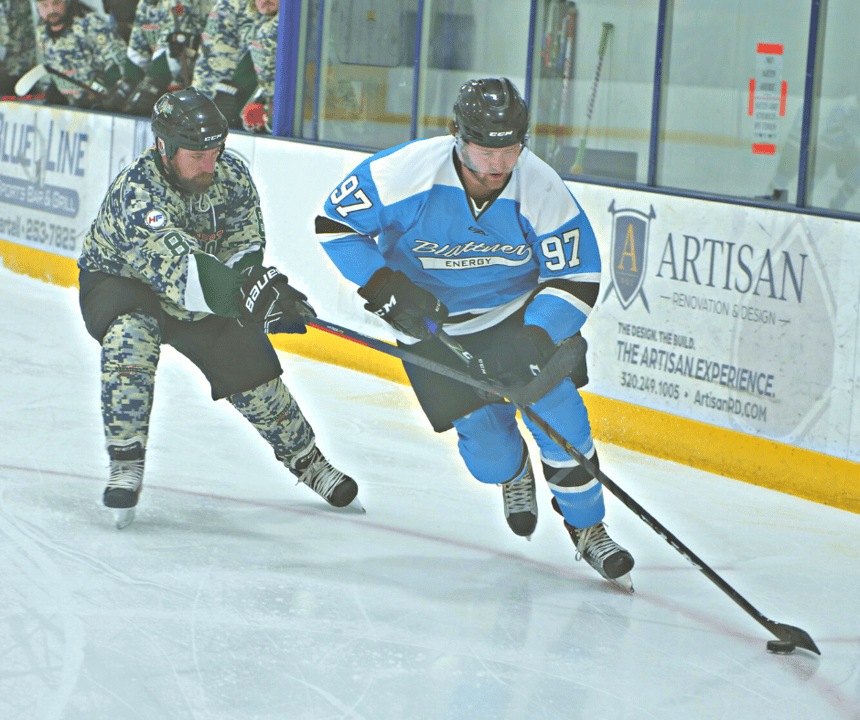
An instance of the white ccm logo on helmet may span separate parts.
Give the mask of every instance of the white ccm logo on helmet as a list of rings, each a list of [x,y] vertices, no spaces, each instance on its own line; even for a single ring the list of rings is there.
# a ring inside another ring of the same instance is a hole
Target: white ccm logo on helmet
[[[221,138],[222,136],[221,134],[218,134],[204,138],[203,142],[208,142],[217,139]]]
[[[506,131],[491,131],[489,134],[490,137],[503,137],[508,136],[513,134],[514,130],[510,130]]]

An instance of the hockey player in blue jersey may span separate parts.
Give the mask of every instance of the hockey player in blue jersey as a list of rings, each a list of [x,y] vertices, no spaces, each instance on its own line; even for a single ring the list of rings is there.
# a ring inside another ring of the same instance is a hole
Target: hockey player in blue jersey
[[[559,343],[580,331],[598,297],[601,268],[597,242],[589,220],[557,173],[526,148],[529,113],[525,102],[507,77],[467,81],[458,94],[448,136],[416,140],[378,153],[362,162],[332,191],[316,221],[316,232],[327,254],[345,277],[356,284],[367,309],[390,323],[400,342],[419,354],[456,367],[459,360],[427,328],[439,325],[473,355],[472,374],[506,384],[525,383],[544,367]],[[405,363],[405,370],[421,405],[436,432],[456,428],[460,454],[473,477],[484,483],[501,485],[506,522],[515,534],[530,537],[536,526],[535,478],[526,445],[518,431],[513,404],[487,400],[465,385]],[[604,577],[632,589],[629,575],[634,558],[608,536],[604,524],[604,504],[601,484],[536,426],[524,419],[540,450],[543,474],[578,553]],[[598,462],[585,406],[573,381],[568,377],[531,407],[596,466]]]

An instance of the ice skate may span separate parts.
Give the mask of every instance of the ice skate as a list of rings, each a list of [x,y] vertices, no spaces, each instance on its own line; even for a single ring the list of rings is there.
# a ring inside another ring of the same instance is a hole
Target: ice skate
[[[311,452],[295,461],[295,465],[290,466],[291,471],[298,477],[299,482],[306,484],[330,504],[334,507],[341,508],[349,507],[360,512],[366,512],[357,497],[358,487],[354,480],[332,466],[315,445]]]
[[[529,540],[536,527],[537,519],[537,507],[535,493],[535,481],[530,460],[528,461],[524,476],[518,480],[512,480],[501,485],[503,497],[505,517],[510,528],[516,535],[524,537]]]
[[[587,528],[579,529],[572,526],[565,520],[564,524],[576,548],[576,560],[585,559],[601,576],[617,585],[626,591],[632,593],[633,587],[630,571],[635,564],[631,554],[612,540],[606,531],[604,523],[600,522]],[[553,508],[559,511],[557,500],[553,497]]]
[[[144,468],[144,454],[143,445],[138,437],[126,443],[108,446],[110,458],[110,478],[103,494],[103,504],[114,512],[115,525],[119,530],[127,527],[134,520],[135,508],[141,491]]]

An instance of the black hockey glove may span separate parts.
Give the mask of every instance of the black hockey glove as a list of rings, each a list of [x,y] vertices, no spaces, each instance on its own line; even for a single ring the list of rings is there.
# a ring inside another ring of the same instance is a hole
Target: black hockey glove
[[[121,77],[109,90],[101,106],[107,111],[117,113],[121,112],[125,106],[134,89],[134,84],[128,77]]]
[[[214,102],[218,108],[227,120],[230,127],[237,127],[239,123],[239,116],[242,105],[239,97],[240,93],[240,88],[231,82],[223,81],[217,83],[214,88],[215,91]]]
[[[543,369],[550,357],[554,354],[556,347],[549,335],[544,329],[533,325],[527,325],[517,329],[509,335],[503,346],[498,344],[478,356],[473,357],[469,365],[470,372],[476,379],[496,381],[507,387],[526,384],[530,381]]]
[[[91,91],[83,91],[75,103],[76,107],[83,109],[103,109],[103,104],[107,93],[107,89],[104,84],[103,79],[100,76],[90,82]]]
[[[137,86],[132,93],[123,109],[123,113],[139,116],[148,116],[152,114],[153,108],[156,102],[167,90],[167,84],[159,81],[151,77],[145,77]]]
[[[241,310],[240,321],[258,324],[266,334],[289,333],[306,334],[305,322],[317,316],[305,295],[291,286],[286,276],[273,267],[253,266],[242,272],[248,277],[241,287]]]
[[[448,313],[447,307],[430,292],[416,285],[402,272],[383,267],[374,273],[366,285],[358,290],[358,294],[367,301],[364,308],[382,318],[396,329],[408,335],[422,340],[433,337],[433,333],[428,329],[427,321],[440,327],[447,319]]]
[[[20,77],[13,77],[4,70],[0,70],[0,96],[6,97],[16,95],[15,90],[15,84]]]
[[[169,34],[167,39],[170,58],[181,58],[183,55],[189,59],[193,60],[196,56],[201,40],[201,35],[180,31],[174,31]]]
[[[47,105],[55,105],[68,106],[69,102],[65,95],[61,92],[53,82],[50,82],[45,92],[44,103]]]

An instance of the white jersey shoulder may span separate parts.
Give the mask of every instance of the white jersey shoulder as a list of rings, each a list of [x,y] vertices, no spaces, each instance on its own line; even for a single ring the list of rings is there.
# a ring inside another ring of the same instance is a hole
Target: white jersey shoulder
[[[413,141],[402,146],[392,152],[371,160],[369,164],[370,173],[380,199],[386,207],[400,200],[428,191],[435,185],[447,185],[461,187],[450,157],[454,147],[454,138],[449,135]]]
[[[521,164],[514,172],[511,181],[502,193],[501,198],[509,198],[519,201],[521,214],[528,220],[538,237],[555,231],[578,216],[582,212],[565,182],[553,168],[532,152],[528,152]]]

